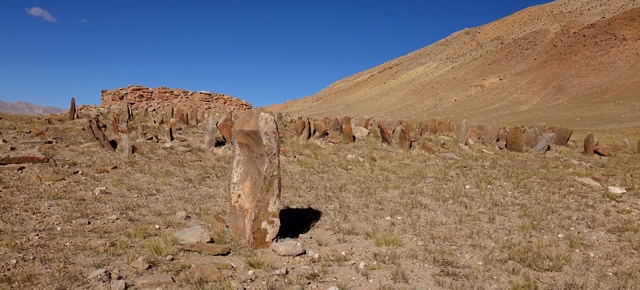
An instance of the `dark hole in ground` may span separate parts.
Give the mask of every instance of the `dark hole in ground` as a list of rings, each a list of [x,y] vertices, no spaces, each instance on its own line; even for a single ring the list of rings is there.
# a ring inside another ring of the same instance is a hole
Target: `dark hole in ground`
[[[296,238],[300,235],[308,232],[320,219],[322,215],[321,211],[308,207],[310,208],[286,208],[281,210],[279,215],[281,224],[278,234],[278,238]]]

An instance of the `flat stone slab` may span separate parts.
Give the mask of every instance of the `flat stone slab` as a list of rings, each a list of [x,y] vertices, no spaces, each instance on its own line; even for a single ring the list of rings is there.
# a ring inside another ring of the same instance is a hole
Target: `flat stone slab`
[[[181,247],[184,250],[196,252],[211,255],[226,255],[230,253],[230,247],[224,245],[212,244],[187,244]]]
[[[167,274],[151,274],[153,275],[149,275],[143,276],[135,280],[135,286],[144,287],[154,287],[163,285],[168,284],[173,284],[175,281],[173,277]]]
[[[178,243],[183,244],[207,243],[211,241],[211,238],[205,228],[201,226],[196,226],[188,228],[179,231],[174,234],[178,239]]]
[[[281,256],[296,256],[304,254],[306,251],[302,242],[297,241],[292,239],[285,239],[271,244],[270,247],[274,252]]]
[[[14,164],[35,163],[46,163],[49,159],[43,154],[36,149],[29,150],[13,152],[10,152],[0,157],[0,165]]]
[[[575,178],[576,180],[577,181],[586,185],[596,187],[602,187],[602,185],[596,181],[591,178]]]

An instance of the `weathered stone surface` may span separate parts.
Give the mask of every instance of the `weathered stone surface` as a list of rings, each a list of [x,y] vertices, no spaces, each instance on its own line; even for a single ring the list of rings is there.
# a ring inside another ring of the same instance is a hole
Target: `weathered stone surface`
[[[640,140],[639,140],[636,147],[636,153],[640,154]]]
[[[231,112],[229,112],[226,114],[218,121],[217,125],[218,133],[223,137],[226,144],[229,144],[233,139],[233,117]]]
[[[123,103],[120,112],[118,116],[118,122],[117,124],[119,133],[120,132],[128,132],[128,125],[132,115],[131,114],[131,110],[129,107],[127,103]]]
[[[356,140],[364,140],[369,134],[370,133],[369,130],[363,127],[358,126],[354,126],[356,127],[353,127],[353,134]]]
[[[130,266],[139,270],[145,270],[150,268],[150,264],[146,262],[146,261],[144,257],[140,257],[134,261],[130,264]]]
[[[204,142],[205,148],[209,149],[214,147],[217,143],[218,137],[218,132],[216,124],[216,120],[215,115],[211,114],[206,120],[204,124]]]
[[[598,188],[602,187],[602,185],[596,181],[591,178],[586,177],[584,178],[575,178],[576,180],[577,181],[581,183],[589,186],[598,187]]]
[[[523,132],[521,127],[513,127],[507,132],[506,139],[506,149],[513,152],[523,152]]]
[[[563,146],[567,146],[568,143],[573,132],[573,130],[563,127],[557,126],[553,126],[548,128],[547,127],[547,132],[551,132],[556,133],[556,137],[555,144],[558,145]]]
[[[89,118],[89,130],[97,141],[105,148],[111,150],[111,151],[115,151],[115,149],[112,145],[110,141],[105,134],[102,128],[102,125],[98,118],[99,117]]]
[[[68,120],[72,120],[71,121],[76,119],[76,113],[77,115],[76,109],[76,105],[75,100],[72,96],[71,101],[70,108],[68,112]]]
[[[219,281],[226,277],[219,269],[212,265],[199,265],[185,271],[181,273],[181,278],[187,279],[191,279],[195,281],[199,281],[203,282],[208,283]]]
[[[302,118],[302,126],[300,134],[298,136],[300,142],[306,142],[310,139],[311,135],[311,126],[310,122],[308,118]]]
[[[406,125],[408,124],[399,124],[394,130],[394,140],[396,140],[396,142],[399,148],[405,152],[409,152],[411,148],[411,141],[410,132]]]
[[[229,221],[230,233],[234,236],[245,240],[250,247],[255,249],[266,248],[275,238],[280,227],[279,213],[281,206],[280,202],[281,182],[279,152],[279,133],[275,118],[272,113],[257,109],[244,112],[238,119],[233,129],[234,145],[234,159],[230,187],[230,200]]]
[[[351,143],[355,142],[354,134],[353,136],[353,131],[350,117],[346,116],[342,118],[342,122],[341,130],[344,141],[348,144]]]
[[[393,144],[392,143],[392,137],[386,125],[383,121],[380,121],[378,125],[378,127],[380,134],[382,143],[389,145]]]
[[[26,167],[19,164],[6,164],[8,165],[4,165],[0,166],[0,171],[20,171],[25,169]]]
[[[228,255],[230,252],[230,247],[224,245],[212,244],[206,243],[208,244],[186,244],[180,248],[184,250],[202,253],[205,254],[217,256],[215,255]]]
[[[438,120],[436,119],[432,119],[428,125],[427,127],[428,133],[433,134],[437,134],[438,132]]]
[[[523,138],[523,145],[529,148],[534,148],[539,142],[539,140],[537,128],[533,127],[527,127],[524,129]]]
[[[300,137],[302,135],[305,125],[304,126],[304,121],[302,116],[298,116],[296,120],[295,126],[294,129],[295,135],[296,137]]]
[[[47,157],[36,149],[30,149],[32,150],[18,151],[12,151],[5,154],[0,157],[0,165],[14,164],[35,163],[45,163],[49,161]]]
[[[314,136],[318,138],[323,138],[328,135],[328,129],[326,124],[320,120],[316,120],[318,119],[314,120],[314,131],[316,132],[313,132]]]
[[[583,144],[584,149],[583,154],[591,156],[592,155],[595,153],[595,149],[596,145],[595,137],[593,133],[589,133],[585,138]]]
[[[122,148],[123,156],[127,158],[134,154],[135,150],[135,146],[132,143],[128,134],[121,133],[120,138],[120,143],[118,147]]]
[[[500,132],[500,126],[496,124],[489,124],[485,125],[482,125],[478,127],[478,131],[480,129],[481,133],[480,139],[483,145],[492,145],[496,143],[498,141]]]
[[[306,251],[302,242],[297,241],[293,239],[285,239],[271,244],[270,247],[274,252],[281,256],[296,256],[304,254]]]
[[[544,133],[542,137],[538,143],[532,150],[537,153],[544,153],[551,149],[550,148],[550,147],[553,143],[556,137],[555,133],[551,133],[547,132],[548,133]]]
[[[151,274],[153,275],[148,275],[140,277],[135,280],[135,285],[138,287],[155,287],[164,285],[168,284],[172,284],[176,281],[174,281],[173,277],[167,274]]]
[[[175,237],[178,238],[178,243],[183,244],[207,243],[211,241],[211,238],[206,230],[201,226],[193,226],[195,227],[186,228],[175,233]]]
[[[455,143],[458,144],[466,145],[468,141],[468,129],[466,124],[466,120],[463,120],[459,126],[457,134],[455,139]]]
[[[110,285],[110,290],[125,290],[127,287],[127,285],[125,281],[123,280],[111,280]]]

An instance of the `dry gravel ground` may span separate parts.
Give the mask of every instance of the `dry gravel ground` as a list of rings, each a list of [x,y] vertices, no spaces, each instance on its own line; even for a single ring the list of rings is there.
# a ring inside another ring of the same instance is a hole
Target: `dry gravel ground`
[[[413,150],[407,154],[369,139],[348,145],[332,145],[314,141],[300,145],[288,128],[281,128],[286,156],[281,156],[283,205],[294,208],[310,208],[321,211],[323,215],[310,231],[296,238],[304,244],[308,254],[296,257],[281,257],[269,250],[252,251],[221,233],[212,233],[216,243],[229,245],[232,250],[228,256],[212,256],[181,250],[173,233],[192,225],[211,226],[216,214],[226,217],[232,156],[229,148],[202,149],[202,127],[185,127],[177,131],[179,148],[164,149],[161,142],[136,140],[137,152],[131,157],[101,148],[84,128],[86,120],[65,122],[63,116],[27,117],[0,115],[0,139],[3,152],[13,145],[17,151],[37,147],[54,161],[47,164],[27,164],[23,170],[0,170],[0,289],[109,289],[114,281],[123,280],[129,289],[236,289],[239,284],[248,289],[634,289],[640,288],[640,154],[634,153],[640,131],[596,131],[596,135],[614,155],[609,158],[582,155],[582,139],[588,132],[575,132],[569,147],[555,147],[545,154],[513,153],[473,144],[468,152],[458,151],[447,137],[437,151],[455,153],[460,159],[449,159]],[[194,277],[193,270],[215,262],[224,276],[211,283]],[[176,282],[146,286],[140,278],[155,274],[169,274]],[[130,265],[141,256],[151,266],[143,271]],[[603,187],[584,185],[575,178],[591,177]],[[37,140],[40,130],[52,144],[22,141]],[[94,278],[86,278],[97,269],[107,269],[107,273]],[[610,193],[608,186],[624,187],[626,193]],[[622,146],[624,137],[633,140],[631,150]],[[151,126],[147,130],[162,137],[162,129]],[[180,210],[188,213],[186,220],[175,216]],[[106,191],[96,193],[97,187],[106,187]]]

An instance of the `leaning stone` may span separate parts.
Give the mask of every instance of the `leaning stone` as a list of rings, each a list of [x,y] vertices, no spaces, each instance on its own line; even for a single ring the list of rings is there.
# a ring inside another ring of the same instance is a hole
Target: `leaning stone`
[[[405,152],[409,152],[411,148],[411,139],[410,135],[409,130],[405,124],[399,124],[394,130],[394,139],[397,140],[397,143],[401,150]]]
[[[523,135],[522,128],[520,127],[513,127],[507,132],[506,137],[506,149],[513,152],[518,152],[522,153],[523,151]]]
[[[214,147],[215,146],[217,142],[218,132],[216,125],[215,115],[213,114],[209,116],[205,122],[204,129],[204,138],[205,148],[209,149]]]
[[[187,228],[179,231],[175,233],[175,237],[178,238],[178,243],[184,244],[207,243],[211,241],[211,238],[205,229],[201,226],[195,226],[193,227]]]
[[[215,256],[220,255],[228,255],[230,252],[230,248],[227,246],[216,244],[211,244],[208,243],[204,244],[187,244],[180,247],[184,250],[201,253]]]
[[[102,124],[101,123],[97,117],[96,117],[89,119],[89,129],[92,134],[94,137],[103,147],[112,151],[115,151],[115,149],[108,138],[106,136],[102,128]]]
[[[229,225],[231,235],[243,240],[253,249],[267,248],[271,242],[275,239],[280,227],[279,213],[281,206],[280,202],[281,186],[279,151],[279,134],[277,124],[272,113],[257,109],[244,111],[233,128],[234,148],[234,158],[230,186],[230,198]]]
[[[135,284],[136,286],[145,287],[153,287],[160,286],[168,284],[173,284],[174,282],[174,278],[167,274],[152,274],[154,275],[149,275],[143,276],[135,280]]]
[[[544,133],[542,137],[538,143],[532,150],[537,153],[544,153],[550,150],[550,146],[554,141],[556,137],[555,133]]]
[[[303,243],[292,239],[285,239],[280,241],[272,243],[270,247],[274,252],[281,256],[296,256],[304,254],[306,251]]]
[[[577,181],[586,185],[596,187],[602,187],[602,185],[591,178],[575,178],[576,180]]]
[[[383,121],[380,121],[378,125],[382,142],[383,143],[389,145],[393,144],[392,143],[392,139],[388,129],[386,125]]]
[[[12,151],[7,153],[0,157],[0,165],[14,164],[35,163],[46,163],[50,160],[47,157],[36,149],[30,149],[32,150],[18,151]]]
[[[583,154],[591,156],[592,155],[595,153],[595,149],[596,143],[595,138],[593,133],[591,133],[587,135],[587,136],[584,140],[584,149]]]

